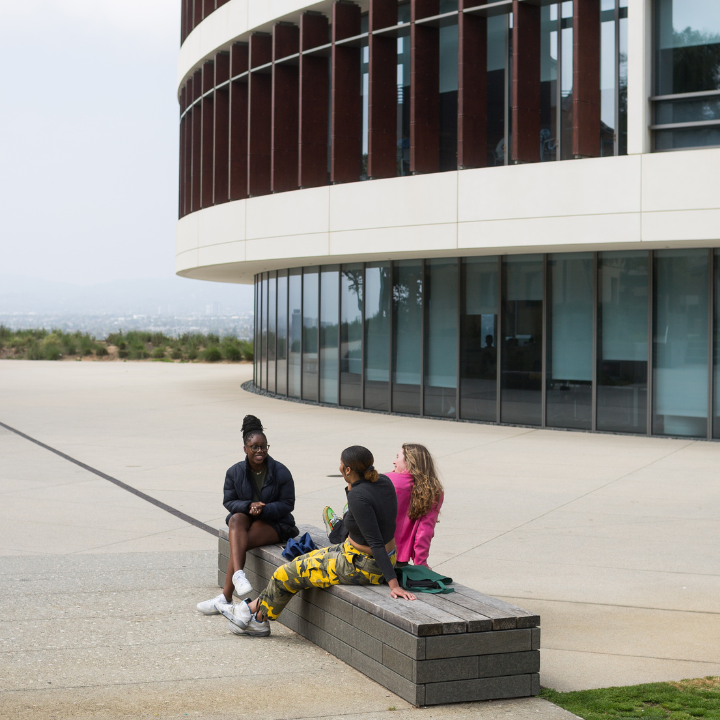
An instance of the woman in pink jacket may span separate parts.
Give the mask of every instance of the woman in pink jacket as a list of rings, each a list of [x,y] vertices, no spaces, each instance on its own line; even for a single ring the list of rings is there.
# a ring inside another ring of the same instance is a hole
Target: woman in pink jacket
[[[404,443],[393,464],[395,471],[387,473],[395,488],[398,501],[398,509],[395,538],[397,547],[397,565],[407,564],[412,560],[413,564],[426,566],[431,542],[438,516],[444,497],[443,487],[437,475],[433,458],[425,446],[418,444]]]

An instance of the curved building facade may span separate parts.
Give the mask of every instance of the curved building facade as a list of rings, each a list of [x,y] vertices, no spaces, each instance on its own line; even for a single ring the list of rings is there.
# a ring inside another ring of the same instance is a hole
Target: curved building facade
[[[332,405],[470,421],[711,439],[720,437],[720,98],[720,10],[704,0],[494,0],[379,0],[320,2],[288,0],[183,0],[178,92],[181,112],[179,210],[176,251],[177,274],[213,281],[255,284],[255,386],[272,394]]]

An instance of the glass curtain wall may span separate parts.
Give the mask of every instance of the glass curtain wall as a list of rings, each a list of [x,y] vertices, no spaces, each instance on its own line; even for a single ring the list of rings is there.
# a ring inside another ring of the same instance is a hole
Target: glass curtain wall
[[[342,265],[340,280],[341,295],[340,330],[340,404],[349,407],[361,407],[362,395],[362,347],[363,303],[363,267],[361,263]]]
[[[503,289],[501,352],[501,422],[540,426],[542,422],[542,376],[544,263],[542,255],[507,256],[503,263]]]
[[[655,129],[655,150],[663,150],[720,145],[720,75],[720,3],[703,0],[658,0],[655,4],[656,13],[655,52],[655,68],[656,96],[663,96],[692,93],[691,97],[662,99],[655,102],[655,125],[686,124],[680,127]]]
[[[259,339],[261,320],[258,310],[259,291],[260,285],[259,277],[257,274],[254,279],[254,306],[253,317],[254,323],[253,342],[254,352],[253,375],[253,381],[256,386],[260,387],[259,370],[259,356],[256,350],[260,347]]]
[[[464,258],[461,265],[460,366],[460,418],[491,422],[497,421],[497,351],[498,329],[498,257]]]
[[[392,297],[393,303],[392,388],[392,412],[419,415],[421,408],[421,395],[423,303],[422,296],[423,283],[422,270],[423,262],[418,260],[393,262],[393,278]]]
[[[390,308],[391,278],[390,263],[367,263],[365,270],[365,299],[364,303],[365,325],[365,346],[364,359],[365,365],[364,408],[388,411],[390,407],[389,389],[390,373]]]
[[[708,385],[708,251],[703,249],[693,250],[663,250],[655,252],[654,277],[655,312],[653,338],[653,434],[696,437],[706,437],[707,430],[709,390]]]
[[[288,328],[287,317],[288,283],[287,271],[278,271],[277,286],[277,349],[276,392],[283,395],[287,395],[287,328]]]
[[[597,397],[597,430],[643,434],[647,432],[648,334],[649,275],[648,270],[649,254],[643,250],[598,253],[598,284]]]
[[[424,289],[425,295],[426,315],[424,384],[424,414],[441,417],[455,417],[457,405],[457,355],[458,333],[458,260],[426,260]]]
[[[276,325],[277,309],[276,304],[277,298],[276,291],[277,285],[276,272],[269,273],[268,292],[268,315],[267,319],[268,331],[268,351],[267,374],[267,388],[269,392],[276,393]]]
[[[303,278],[302,331],[302,399],[318,401],[319,331],[318,333],[319,320],[318,316],[319,310],[319,268],[304,268]]]
[[[302,299],[302,271],[298,268],[290,269],[289,280],[289,306],[288,310],[289,322],[288,396],[300,398],[301,380],[301,347],[302,325],[301,313]]]
[[[500,15],[487,18],[487,167],[503,165],[507,164],[506,140],[507,136],[506,121],[507,89],[509,84],[508,71],[508,15]]]
[[[453,24],[439,28],[439,105],[440,111],[439,126],[440,146],[439,150],[440,166],[440,171],[446,171],[457,170],[457,136],[458,114],[458,25],[456,20]],[[440,3],[451,9],[441,10],[441,12],[449,12],[458,8],[456,3]]]
[[[549,256],[547,261],[548,283],[546,384],[546,424],[550,427],[573,428],[590,430],[592,426],[592,413],[594,260],[592,253],[564,253]]]
[[[369,126],[369,49],[368,40],[367,36],[362,39],[360,51],[361,57],[361,96],[362,116],[361,139],[361,153],[360,180],[368,180]],[[363,22],[363,32],[367,32],[367,14],[362,18]]]
[[[339,266],[335,265],[321,267],[320,282],[320,402],[338,404],[339,333]]]
[[[271,392],[327,403],[408,414],[525,425],[700,438],[720,437],[720,250],[681,249],[650,251],[622,251],[418,260],[326,266],[258,274],[255,279],[255,383]]]

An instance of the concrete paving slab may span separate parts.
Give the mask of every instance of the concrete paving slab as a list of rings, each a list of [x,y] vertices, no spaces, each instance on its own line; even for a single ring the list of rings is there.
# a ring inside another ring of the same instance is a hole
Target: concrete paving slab
[[[175,365],[160,363],[43,363],[4,361],[0,363],[0,420],[217,527],[224,525],[221,491],[226,468],[239,458],[241,416],[252,411],[267,425],[272,455],[289,466],[297,483],[296,521],[317,525],[323,505],[342,506],[345,497],[337,471],[339,452],[349,444],[365,444],[375,452],[377,467],[388,470],[402,441],[423,442],[434,452],[446,487],[446,500],[431,551],[430,564],[468,585],[540,613],[543,619],[542,683],[564,690],[718,673],[712,647],[718,646],[720,571],[711,549],[718,544],[720,444],[682,440],[560,432],[387,416],[285,402],[242,392],[240,385],[252,375],[250,366]],[[83,598],[110,598],[114,612],[130,617],[132,595],[147,613],[159,589],[172,611],[174,599],[186,609],[214,592],[214,562],[207,563],[205,579],[193,579],[167,558],[215,552],[214,538],[196,528],[167,525],[172,516],[146,504],[108,483],[80,479],[82,470],[6,432],[0,435],[0,553],[21,568],[14,580],[0,569],[0,601],[7,608],[18,595],[46,596],[48,582],[57,586],[49,599],[57,605],[64,592],[86,608]],[[143,699],[162,698],[168,683],[151,673],[121,693],[111,682],[94,689],[43,690],[67,715],[121,717],[123,710],[112,698],[123,696],[129,714],[149,711]],[[188,674],[172,686],[173,695],[204,714],[215,690],[217,717],[237,715],[238,699],[264,717],[299,717],[277,697],[270,711],[237,679],[195,679]],[[47,487],[58,483],[73,489],[52,489],[53,504],[73,521],[47,531],[27,507],[44,508]],[[387,709],[373,703],[375,684],[358,675],[358,697],[370,697],[369,703],[343,705],[338,714],[386,717]],[[96,527],[90,518],[105,496],[113,512],[112,531]],[[305,684],[320,693],[306,704],[316,715],[336,712],[312,677]],[[46,557],[68,559],[90,562],[63,575],[42,564]],[[538,710],[549,718],[553,707],[532,702],[509,706],[514,717]],[[239,662],[253,664],[257,646],[248,646]],[[149,636],[158,642],[161,625],[148,620]],[[32,631],[25,625],[15,632],[25,647]],[[109,590],[116,576],[125,578],[128,588]],[[488,703],[466,710],[491,717]],[[462,717],[463,708],[449,708],[443,717]],[[127,572],[107,564],[129,558]],[[177,636],[185,639],[194,626],[189,620]],[[111,710],[93,710],[95,701],[108,702]],[[132,578],[155,578],[155,589]],[[171,705],[180,717],[187,710]],[[83,500],[82,487],[93,488]]]

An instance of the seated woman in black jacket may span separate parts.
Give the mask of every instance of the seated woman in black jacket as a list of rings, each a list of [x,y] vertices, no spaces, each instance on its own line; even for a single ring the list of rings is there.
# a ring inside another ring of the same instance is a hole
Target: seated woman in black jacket
[[[196,609],[207,615],[219,614],[224,606],[231,606],[234,589],[239,596],[251,592],[252,588],[244,573],[244,568],[247,550],[274,543],[283,542],[299,534],[291,513],[295,503],[294,481],[289,470],[268,455],[269,446],[260,419],[248,414],[243,420],[242,431],[246,459],[232,466],[226,473],[223,504],[229,512],[226,521],[229,528],[230,556],[223,593],[212,599],[199,603]]]
[[[369,450],[361,446],[352,446],[344,450],[341,456],[340,470],[347,486],[348,511],[345,515],[345,526],[349,533],[348,538],[342,543],[312,551],[278,568],[266,587],[253,602],[245,601],[231,605],[222,605],[219,609],[230,621],[230,630],[239,635],[269,636],[270,630],[268,619],[276,619],[296,592],[309,587],[327,587],[338,584],[359,585],[380,584],[384,579],[388,584],[390,597],[414,600],[416,596],[400,587],[394,569],[396,554],[394,537],[397,511],[397,498],[393,484],[387,476],[379,475],[373,466],[373,456]]]

